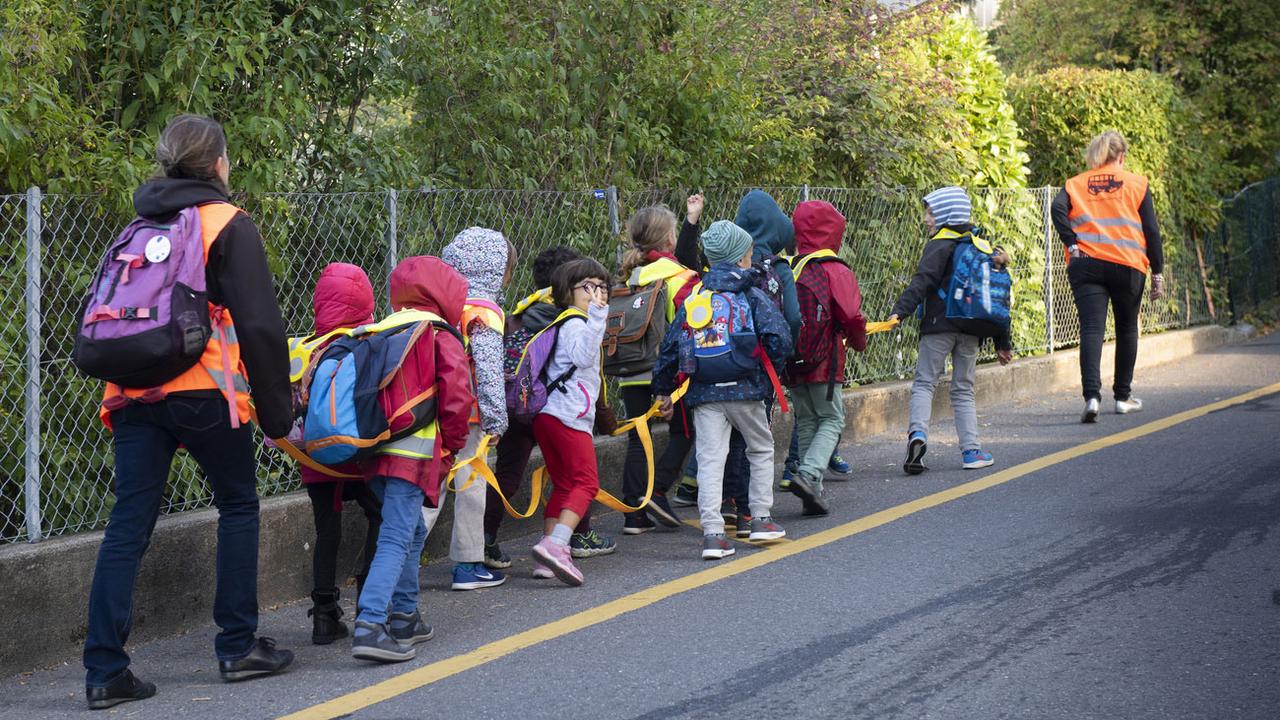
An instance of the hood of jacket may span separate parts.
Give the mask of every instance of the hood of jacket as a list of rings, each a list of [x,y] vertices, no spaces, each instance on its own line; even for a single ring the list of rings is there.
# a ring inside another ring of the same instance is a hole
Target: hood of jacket
[[[795,232],[792,222],[769,194],[759,189],[748,191],[740,202],[734,223],[749,233],[757,250],[774,255],[781,253],[793,243]]]
[[[373,322],[375,303],[373,288],[367,275],[360,266],[344,263],[331,263],[324,268],[316,285],[313,297],[313,311],[315,334],[324,334],[341,327],[353,327]]]
[[[499,231],[478,227],[470,227],[459,233],[442,251],[440,257],[443,261],[458,270],[467,280],[470,297],[497,302],[502,289],[502,281],[505,274],[508,260],[508,246],[505,237]]]
[[[389,284],[391,304],[395,310],[410,308],[431,312],[440,316],[451,325],[457,327],[468,293],[468,281],[452,267],[439,258],[432,256],[412,256],[401,261],[391,273]]]
[[[744,292],[755,284],[755,271],[751,268],[740,268],[731,263],[721,263],[713,266],[702,277],[703,286],[710,290],[722,292]]]
[[[228,195],[218,184],[209,181],[181,178],[166,178],[149,179],[134,192],[133,199],[135,212],[140,216],[155,220],[167,220],[185,208],[215,202],[229,202]]]
[[[529,306],[521,316],[522,320],[522,327],[531,331],[537,332],[547,327],[559,316],[562,311],[555,303],[537,302]]]
[[[805,255],[821,250],[829,250],[838,252],[842,242],[846,226],[846,218],[829,202],[815,200],[800,203],[795,210],[794,219],[795,237],[798,255]]]

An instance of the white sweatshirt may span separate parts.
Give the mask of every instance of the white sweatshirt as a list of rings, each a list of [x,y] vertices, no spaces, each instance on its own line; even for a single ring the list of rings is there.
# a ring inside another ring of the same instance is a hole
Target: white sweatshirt
[[[550,382],[564,373],[571,367],[575,368],[573,375],[562,385],[563,390],[552,390],[541,413],[557,418],[568,427],[588,433],[592,432],[601,381],[601,348],[608,311],[608,307],[597,307],[593,304],[588,309],[588,319],[574,318],[565,321],[558,329],[559,335],[555,352],[547,366],[547,381]]]

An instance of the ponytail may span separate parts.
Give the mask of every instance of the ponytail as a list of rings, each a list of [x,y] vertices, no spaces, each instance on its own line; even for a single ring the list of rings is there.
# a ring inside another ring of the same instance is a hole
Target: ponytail
[[[619,274],[621,281],[625,283],[636,268],[646,264],[646,255],[650,252],[666,250],[671,237],[676,233],[676,215],[669,209],[661,204],[643,208],[635,213],[627,222],[626,231],[630,244],[624,252]]]
[[[1114,130],[1107,130],[1093,139],[1087,147],[1085,154],[1086,162],[1091,170],[1114,162],[1128,150],[1128,144],[1122,134]]]

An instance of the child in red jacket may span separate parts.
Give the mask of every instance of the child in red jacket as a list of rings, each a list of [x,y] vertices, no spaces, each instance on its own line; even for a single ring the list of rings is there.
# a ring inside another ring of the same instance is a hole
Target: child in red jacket
[[[421,510],[423,504],[437,506],[442,477],[452,465],[452,455],[466,445],[473,399],[469,361],[459,335],[436,327],[417,340],[380,399],[386,407],[395,406],[435,386],[436,420],[414,434],[381,447],[364,468],[372,490],[382,500],[382,522],[375,555],[358,602],[359,608],[353,636],[352,656],[386,663],[407,660],[416,656],[415,644],[432,638],[432,628],[423,622],[418,608],[419,560],[428,531]],[[392,322],[402,311],[415,310],[432,313],[454,328],[458,326],[468,290],[466,279],[437,257],[417,256],[403,260],[390,275],[390,302],[398,312],[386,319]]]
[[[343,481],[306,467],[301,467],[301,479],[311,500],[316,534],[313,556],[313,608],[307,613],[313,620],[312,643],[323,646],[348,635],[347,626],[339,620],[343,613],[338,604],[340,593],[337,585],[336,566],[342,531],[342,502],[353,499],[364,512],[368,523],[362,558],[362,569],[357,575],[357,596],[365,580],[375,551],[380,521],[379,502],[364,482]],[[352,328],[373,322],[374,292],[367,274],[359,266],[343,263],[331,263],[322,270],[313,295],[314,333],[305,343],[342,328]],[[312,349],[311,358],[318,359],[328,341]],[[356,471],[348,467],[344,475]]]
[[[796,340],[796,352],[788,366],[788,377],[798,439],[799,468],[788,488],[805,499],[804,514],[826,514],[828,510],[822,487],[824,474],[844,428],[845,420],[842,392],[848,348],[863,352],[867,344],[866,321],[861,311],[861,296],[855,273],[838,255],[847,221],[832,204],[824,201],[806,201],[798,205],[793,216],[797,253],[792,263],[802,321]]]

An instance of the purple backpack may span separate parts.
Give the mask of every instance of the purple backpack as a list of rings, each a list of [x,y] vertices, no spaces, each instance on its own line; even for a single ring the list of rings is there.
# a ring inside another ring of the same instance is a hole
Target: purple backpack
[[[87,375],[129,388],[149,388],[167,383],[195,365],[203,354],[211,334],[201,222],[197,207],[184,208],[169,224],[138,217],[133,220],[110,246],[90,287],[73,351],[73,364]]]
[[[572,366],[558,377],[551,379],[547,378],[547,369],[557,347],[559,327],[572,318],[584,319],[585,315],[580,310],[568,309],[561,313],[553,322],[533,336],[524,348],[513,376],[508,379],[506,386],[507,413],[515,420],[529,425],[545,406],[550,393],[557,390],[565,393],[564,386],[577,368]]]

